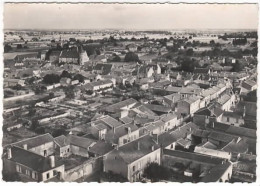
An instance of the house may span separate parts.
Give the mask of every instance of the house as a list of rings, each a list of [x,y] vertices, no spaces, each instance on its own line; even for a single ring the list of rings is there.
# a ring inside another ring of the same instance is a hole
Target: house
[[[79,62],[79,54],[77,46],[76,48],[73,48],[62,50],[59,57],[59,63],[63,63],[61,62],[67,63],[71,63],[78,64]]]
[[[212,182],[212,180],[217,181],[222,181],[224,182],[230,179],[232,174],[232,165],[230,162],[226,162],[225,159],[220,158],[218,157],[210,156],[198,153],[181,151],[177,150],[164,149],[163,151],[162,162],[163,165],[172,169],[178,170],[182,172],[184,175],[188,176],[192,176],[196,174],[200,176],[202,182]],[[211,173],[212,169],[214,171],[217,166],[218,173],[212,175]],[[183,166],[183,169],[181,170],[178,168],[180,164]],[[224,166],[222,171],[221,172],[219,167],[223,168],[221,167]]]
[[[93,69],[93,72],[101,75],[106,75],[110,74],[113,67],[113,64],[108,64],[104,63],[106,64],[102,63],[99,63],[95,65]]]
[[[196,146],[194,150],[195,153],[205,154],[206,155],[213,156],[229,160],[231,160],[231,154],[230,152],[226,152],[222,150],[213,149],[202,147],[204,146]]]
[[[60,51],[52,51],[49,56],[49,61],[52,62],[58,62],[59,61],[59,57],[61,53]]]
[[[196,68],[195,66],[194,73],[195,74],[205,74],[203,75],[207,74],[210,74],[211,72],[211,70],[207,68]]]
[[[178,122],[177,114],[173,112],[174,113],[171,113],[165,114],[161,116],[161,121],[165,122],[165,130],[167,130],[167,131],[172,129],[177,126],[178,126],[179,123]]]
[[[126,144],[139,138],[139,130],[137,126],[132,124],[126,124],[110,130],[105,134],[105,141],[110,143],[114,145],[118,145],[118,147],[119,147]]]
[[[13,59],[15,60],[13,61],[20,62],[26,59],[37,59],[38,57],[38,53],[28,53],[26,54],[15,55],[17,56]]]
[[[208,124],[212,122],[218,121],[220,122],[222,118],[223,112],[224,111],[217,107],[213,104],[207,107],[202,108],[198,110],[194,113],[193,122],[199,126],[203,128]]]
[[[62,135],[60,136],[59,136],[55,138],[54,137],[54,141],[57,146],[56,150],[57,154],[61,157],[67,157],[71,155],[72,154],[70,145],[70,141],[66,136]]]
[[[144,127],[143,128],[143,129],[147,135],[148,134],[159,135],[166,132],[166,128],[164,127],[166,127],[165,122],[164,122],[160,120],[152,122],[151,122],[147,124],[146,123]]]
[[[103,161],[104,166],[103,171],[108,172],[110,171],[114,173],[119,174],[126,178],[131,182],[139,181],[142,177],[144,169],[148,163],[152,162],[156,162],[161,165],[161,150],[159,144],[156,143],[150,135],[146,135],[136,140],[125,145],[117,148],[107,154],[104,158],[104,163]]]
[[[145,104],[144,106],[146,107],[155,113],[159,115],[166,114],[170,113],[171,112],[171,108],[170,107],[166,107],[162,105],[150,104]]]
[[[136,52],[137,50],[137,45],[133,44],[130,44],[126,46],[129,51],[132,52]]]
[[[249,92],[257,89],[257,82],[256,82],[252,80],[245,80],[247,81],[242,81],[241,86],[241,93],[248,93]]]
[[[110,80],[101,80],[97,81],[85,84],[83,87],[85,88],[82,88],[86,90],[97,91],[105,91],[113,87],[113,82]]]
[[[177,112],[181,114],[187,115],[191,114],[192,115],[198,110],[200,109],[200,98],[197,96],[191,96],[187,98],[179,101],[177,104]]]
[[[9,132],[20,128],[23,127],[22,123],[14,122],[10,123],[7,124],[9,125],[4,125],[3,128],[5,128],[8,132],[9,130]]]
[[[138,102],[134,99],[130,98],[131,99],[127,99],[123,101],[116,103],[107,107],[106,106],[106,111],[109,113],[115,113],[120,112],[124,110],[125,110],[127,116],[127,109],[130,109],[134,107]],[[123,115],[122,117],[124,117]]]
[[[60,82],[61,86],[69,86],[71,83],[71,79],[69,78],[64,77],[60,79]]]
[[[222,163],[217,165],[211,169],[209,170],[208,174],[205,175],[201,180],[201,182],[227,182],[231,179],[233,167],[231,162],[225,162],[227,163]]]
[[[21,181],[26,181],[37,182],[46,181],[56,177],[57,178],[62,181],[64,177],[65,167],[65,165],[60,161],[52,155],[47,157],[41,155],[31,151],[15,145],[13,145],[8,147],[6,153],[4,153],[3,158],[3,169],[10,174],[14,174],[17,173],[20,175]]]
[[[243,115],[238,114],[240,113],[233,112],[229,112],[227,111],[223,113],[221,121],[218,121],[226,124],[233,125],[239,127],[239,126],[244,125],[244,120]]]
[[[54,138],[48,133],[46,134],[45,134],[37,136],[13,143],[7,146],[16,146],[24,149],[29,151],[40,155],[46,157],[54,154],[55,150]]]
[[[168,106],[172,108],[172,109],[176,109],[174,108],[176,107],[179,100],[184,99],[181,94],[175,93],[168,95],[163,97],[163,103]]]
[[[68,135],[68,141],[69,139],[71,153],[77,155],[84,157],[89,157],[89,152],[88,154],[89,149],[97,142],[95,140],[83,137],[81,137],[73,135]]]
[[[25,80],[19,79],[11,79],[5,78],[4,81],[4,87],[17,86],[15,85],[25,86]]]
[[[231,107],[233,107],[235,103],[235,95],[232,94],[232,95],[225,94],[223,95],[217,99],[216,105],[224,111],[230,111]]]
[[[89,156],[92,157],[94,156],[95,157],[103,156],[113,150],[115,148],[109,143],[107,143],[103,141],[97,141],[94,145],[89,148],[88,153],[89,151]]]

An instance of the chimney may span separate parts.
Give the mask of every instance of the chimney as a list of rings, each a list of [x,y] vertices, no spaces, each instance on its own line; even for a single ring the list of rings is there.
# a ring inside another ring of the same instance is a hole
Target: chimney
[[[7,149],[7,158],[9,159],[13,158],[12,157],[11,147]]]
[[[246,107],[244,105],[243,110],[243,119],[245,117],[246,113]]]
[[[49,157],[51,169],[52,168],[56,167],[55,166],[55,157],[53,155]]]
[[[26,151],[28,147],[28,145],[27,144],[23,144],[23,147]]]
[[[140,142],[138,140],[137,146],[137,150],[140,150]]]
[[[214,128],[214,121],[212,124],[212,128]]]
[[[154,145],[152,145],[151,150],[154,151]]]
[[[113,127],[113,132],[115,135],[115,127]]]

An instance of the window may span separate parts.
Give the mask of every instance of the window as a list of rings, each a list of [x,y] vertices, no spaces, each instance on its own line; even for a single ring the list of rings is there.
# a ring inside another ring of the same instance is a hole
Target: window
[[[32,172],[32,177],[33,179],[37,179],[37,173],[36,172]]]
[[[227,119],[227,122],[229,122],[229,117],[225,118]]]
[[[143,168],[142,167],[142,162],[139,162],[139,169]]]
[[[26,170],[26,175],[30,176],[30,171],[28,170]]]
[[[68,148],[67,151],[68,152],[71,150]]]
[[[16,171],[20,173],[22,172],[21,166],[20,165],[16,165]]]
[[[173,145],[172,143],[170,148],[173,149]]]
[[[47,154],[47,150],[44,150],[44,155],[46,158]]]
[[[135,171],[135,166],[133,166],[133,171]]]
[[[46,175],[47,180],[48,178],[49,180],[50,175],[48,172]]]

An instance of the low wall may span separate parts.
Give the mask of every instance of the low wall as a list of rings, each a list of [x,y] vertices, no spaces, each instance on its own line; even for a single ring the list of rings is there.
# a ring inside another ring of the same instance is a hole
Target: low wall
[[[85,178],[89,176],[98,171],[102,171],[103,163],[103,159],[102,157],[98,157],[96,158],[92,158],[84,162],[80,165],[66,171],[65,170],[64,177],[64,181],[72,182],[84,177]]]

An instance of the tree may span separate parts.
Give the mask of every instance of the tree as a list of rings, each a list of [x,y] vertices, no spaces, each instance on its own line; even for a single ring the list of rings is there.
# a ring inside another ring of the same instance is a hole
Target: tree
[[[22,49],[22,47],[23,49],[22,44],[17,44],[17,49]]]
[[[181,69],[179,69],[187,72],[193,72],[195,68],[196,67],[198,66],[198,62],[193,59],[187,58],[183,58],[185,59],[181,59]]]
[[[66,131],[66,130],[62,128],[61,129],[57,129],[52,131],[52,135],[53,137],[57,137],[62,135],[66,135],[69,133],[67,132]]]
[[[125,56],[125,57],[124,61],[127,62],[134,62],[132,61],[139,62],[140,61],[138,55],[133,52],[128,52]]]
[[[71,80],[72,76],[71,75],[68,71],[64,70],[60,76],[60,78],[67,77],[65,78],[70,78]]]
[[[193,48],[192,50],[191,48],[187,50],[186,53],[187,56],[192,56],[194,52],[193,53]]]
[[[235,64],[234,63],[232,71],[235,72],[239,72],[243,70],[244,66],[241,62],[237,60]]]
[[[118,55],[117,56],[114,52],[113,57],[111,60],[113,62],[120,62],[121,60],[121,59]]]
[[[68,86],[70,87],[65,87],[64,90],[66,97],[70,99],[74,99],[75,97],[74,86]]]
[[[144,175],[143,175],[144,177],[149,179],[153,182],[157,182],[161,180],[166,180],[170,178],[171,176],[171,171],[167,168],[160,165],[158,163],[152,162],[153,163],[149,163],[147,167],[144,170]]]
[[[12,47],[10,45],[6,44],[5,43],[4,49],[4,53],[7,53],[12,50]]]
[[[56,74],[48,74],[43,77],[43,82],[47,84],[52,84],[61,82],[60,81],[60,76]]]
[[[83,83],[85,78],[84,76],[80,74],[76,74],[73,78],[73,80],[77,80],[81,83]]]

